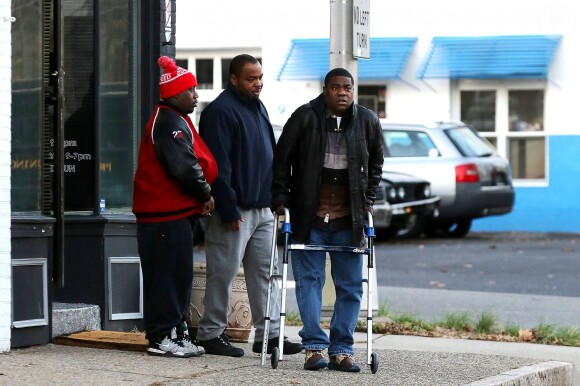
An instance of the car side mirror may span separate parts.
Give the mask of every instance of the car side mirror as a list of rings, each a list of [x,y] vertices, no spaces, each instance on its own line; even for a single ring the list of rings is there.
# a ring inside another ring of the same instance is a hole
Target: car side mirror
[[[435,148],[433,148],[429,150],[428,155],[430,157],[436,157],[440,155],[439,151]]]

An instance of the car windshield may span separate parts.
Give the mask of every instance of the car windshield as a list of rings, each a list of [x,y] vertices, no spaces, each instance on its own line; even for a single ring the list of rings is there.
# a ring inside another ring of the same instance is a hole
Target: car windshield
[[[384,141],[385,145],[384,155],[387,157],[432,157],[440,155],[438,150],[427,133],[419,131],[399,130],[383,130]]]
[[[447,135],[455,145],[463,156],[470,157],[488,157],[495,153],[495,148],[487,140],[482,137],[474,130],[468,127],[457,128],[449,129],[445,131]]]

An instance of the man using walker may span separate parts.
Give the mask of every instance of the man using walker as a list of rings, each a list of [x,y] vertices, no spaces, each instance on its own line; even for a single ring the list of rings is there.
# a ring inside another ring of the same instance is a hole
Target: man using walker
[[[367,108],[353,103],[354,79],[348,71],[342,68],[334,68],[326,74],[322,95],[296,109],[285,125],[274,153],[273,208],[282,216],[287,208],[291,209],[292,242],[313,245],[350,246],[364,249],[366,242],[364,229],[368,214],[371,213],[382,172],[383,160],[383,140],[380,122],[376,114]],[[335,288],[336,298],[328,336],[320,325],[322,291],[325,281],[326,253],[322,251],[294,250],[291,261],[296,286],[296,297],[301,318],[304,325],[299,333],[306,353],[304,370],[328,369],[349,372],[359,372],[360,368],[353,357],[354,330],[359,316],[363,286],[362,268],[363,258],[359,253],[330,251],[331,273]],[[329,360],[325,358],[323,350],[328,350]]]

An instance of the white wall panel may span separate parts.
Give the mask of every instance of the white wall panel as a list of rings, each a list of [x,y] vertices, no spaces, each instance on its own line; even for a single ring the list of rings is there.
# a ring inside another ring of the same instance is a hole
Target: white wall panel
[[[11,98],[10,89],[11,69],[10,65],[11,61],[11,0],[0,0],[0,59],[0,96],[0,186],[2,190],[0,194],[0,352],[10,350],[11,298],[11,264],[10,213],[10,133],[10,110]]]

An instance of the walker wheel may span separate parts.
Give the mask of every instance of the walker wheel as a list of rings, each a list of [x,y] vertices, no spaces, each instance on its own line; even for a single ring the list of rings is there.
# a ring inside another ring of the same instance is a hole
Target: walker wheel
[[[274,347],[272,351],[271,358],[271,365],[272,369],[276,369],[278,365],[279,359],[279,351],[278,347]]]
[[[370,365],[372,374],[375,374],[378,370],[378,366],[379,362],[378,357],[376,353],[371,353],[371,363]]]

